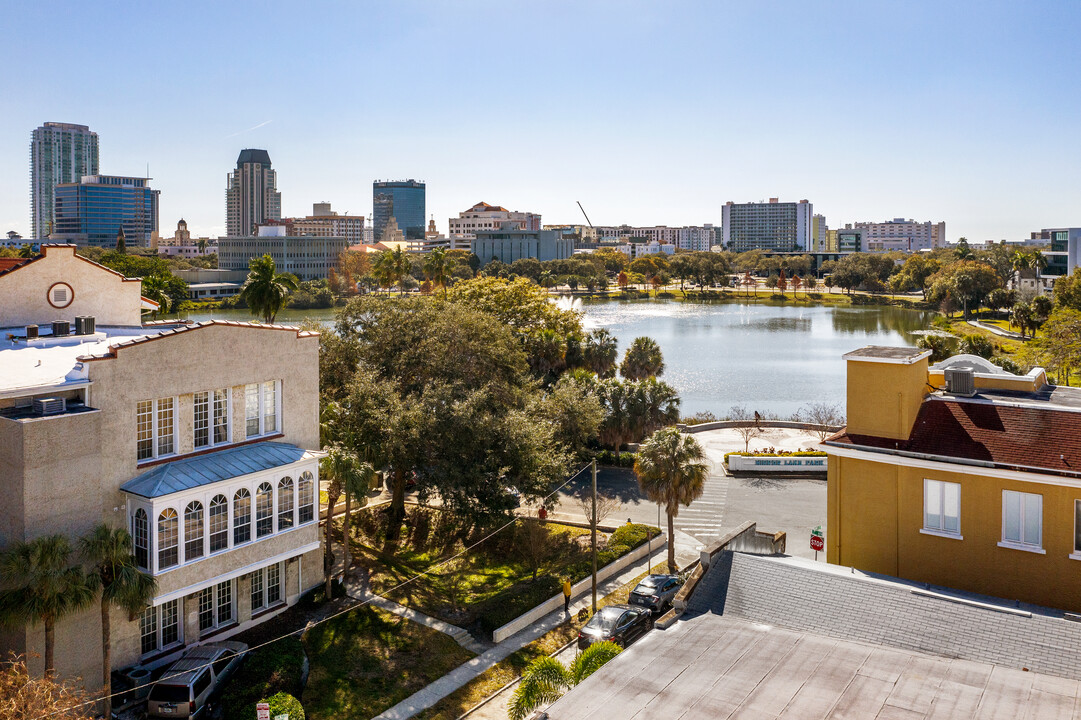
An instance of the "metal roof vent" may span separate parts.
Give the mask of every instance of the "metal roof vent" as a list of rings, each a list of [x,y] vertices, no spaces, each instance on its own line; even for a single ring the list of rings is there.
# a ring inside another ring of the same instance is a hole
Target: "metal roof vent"
[[[976,394],[975,381],[975,372],[973,368],[964,367],[962,368],[946,368],[944,372],[945,386],[946,392],[955,395],[967,397],[971,397]]]
[[[33,410],[34,414],[44,416],[64,413],[66,409],[66,402],[64,398],[60,397],[51,397],[49,398],[35,398],[33,401]]]

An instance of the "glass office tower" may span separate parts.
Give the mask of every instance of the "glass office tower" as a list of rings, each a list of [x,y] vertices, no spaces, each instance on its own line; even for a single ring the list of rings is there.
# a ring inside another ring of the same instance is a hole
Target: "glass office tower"
[[[127,245],[146,247],[150,245],[152,233],[158,229],[158,198],[160,191],[151,189],[146,178],[93,175],[82,178],[81,182],[61,184],[55,187],[54,230],[50,239],[82,245],[114,247],[119,229],[123,228]]]
[[[407,239],[423,239],[426,221],[425,200],[426,187],[424,183],[411,179],[403,181],[377,181],[373,183],[373,224],[376,242],[380,241],[389,218],[393,216]]]

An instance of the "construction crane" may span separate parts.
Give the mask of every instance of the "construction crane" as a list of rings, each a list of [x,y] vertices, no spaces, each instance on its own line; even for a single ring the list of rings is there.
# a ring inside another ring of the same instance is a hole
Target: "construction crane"
[[[576,201],[585,218],[591,229],[592,230],[594,229],[585,211],[580,202],[581,201]]]

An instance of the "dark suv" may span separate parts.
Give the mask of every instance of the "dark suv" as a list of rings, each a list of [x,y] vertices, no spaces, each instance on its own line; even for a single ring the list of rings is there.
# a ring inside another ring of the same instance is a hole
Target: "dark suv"
[[[649,609],[653,614],[660,614],[672,605],[673,600],[681,585],[678,576],[672,575],[652,574],[643,579],[630,594],[627,603]]]

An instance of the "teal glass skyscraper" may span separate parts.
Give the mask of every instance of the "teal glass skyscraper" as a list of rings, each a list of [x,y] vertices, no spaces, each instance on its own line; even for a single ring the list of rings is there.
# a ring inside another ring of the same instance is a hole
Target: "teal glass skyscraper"
[[[82,245],[114,247],[119,230],[123,229],[127,246],[149,247],[153,232],[158,229],[158,190],[152,190],[148,185],[148,178],[139,178],[95,175],[83,177],[81,182],[60,184],[55,187],[54,228],[51,239]]]
[[[394,218],[407,239],[420,239],[424,238],[426,212],[425,207],[426,184],[410,179],[403,181],[377,181],[373,183],[373,218],[374,238],[377,242],[382,240],[384,230],[390,217]]]
[[[61,183],[78,183],[83,176],[96,175],[99,171],[98,135],[86,126],[68,123],[47,122],[33,131],[30,151],[31,159],[31,238],[45,240],[54,229],[54,188]]]

